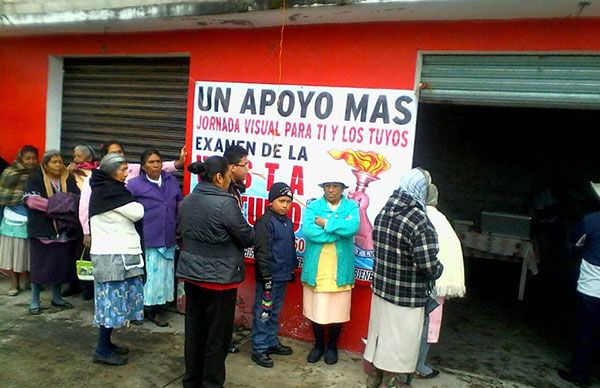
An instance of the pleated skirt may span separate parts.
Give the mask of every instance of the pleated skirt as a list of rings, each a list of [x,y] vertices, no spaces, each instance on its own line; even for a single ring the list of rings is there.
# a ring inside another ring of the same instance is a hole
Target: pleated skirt
[[[29,243],[27,239],[0,235],[0,269],[11,270],[15,272],[27,272],[30,270],[29,247]]]

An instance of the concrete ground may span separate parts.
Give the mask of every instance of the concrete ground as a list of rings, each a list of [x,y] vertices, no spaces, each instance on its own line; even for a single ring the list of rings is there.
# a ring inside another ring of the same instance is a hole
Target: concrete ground
[[[0,387],[69,387],[73,386],[110,387],[180,387],[184,365],[183,348],[183,316],[174,312],[169,314],[170,326],[162,329],[149,322],[116,332],[114,342],[128,345],[131,349],[128,365],[120,367],[108,367],[91,363],[97,332],[91,325],[93,303],[77,297],[68,298],[76,307],[72,310],[62,311],[50,306],[49,290],[42,293],[43,314],[36,316],[28,315],[29,291],[14,297],[5,296],[9,281],[0,274]],[[262,368],[250,361],[249,331],[243,330],[236,333],[235,338],[241,351],[228,357],[226,387],[365,387],[360,355],[341,352],[339,362],[331,367],[322,362],[309,365],[305,359],[311,344],[283,338],[282,342],[295,348],[293,356],[273,356],[276,366],[271,369]],[[465,347],[441,350],[445,357],[440,356],[440,347],[434,347],[433,361],[442,369],[442,376],[432,380],[413,380],[413,387],[518,387],[533,386],[510,380],[510,373],[500,379],[492,369],[513,368],[506,351],[491,361],[479,355],[482,344],[476,342]],[[554,376],[549,380],[538,379],[534,386],[564,386]],[[449,332],[460,330],[456,323],[448,323]],[[498,362],[498,365],[489,365],[485,362]],[[455,341],[448,341],[452,346],[457,346]],[[483,346],[486,353],[492,351]]]

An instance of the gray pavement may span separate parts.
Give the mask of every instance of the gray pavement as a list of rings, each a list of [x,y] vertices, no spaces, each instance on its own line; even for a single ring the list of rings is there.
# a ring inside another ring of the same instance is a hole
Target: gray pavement
[[[84,301],[79,297],[68,298],[76,307],[72,310],[62,311],[50,306],[49,290],[42,293],[43,314],[36,316],[28,315],[29,291],[14,297],[5,296],[9,281],[0,274],[0,387],[73,387],[77,386],[104,387],[180,387],[184,365],[183,348],[183,317],[175,312],[169,313],[170,327],[160,328],[149,322],[123,330],[116,331],[114,338],[115,342],[128,345],[131,349],[128,365],[120,367],[109,367],[91,363],[96,338],[96,330],[91,324],[93,301]],[[240,352],[227,357],[227,376],[226,387],[365,387],[361,355],[341,352],[339,362],[331,367],[322,361],[316,364],[308,364],[305,359],[311,347],[309,343],[282,338],[282,342],[295,348],[292,356],[273,356],[276,367],[269,369],[259,367],[250,360],[249,330],[241,330],[235,333],[235,340],[239,342]],[[517,383],[450,369],[442,369],[442,376],[431,380],[413,380],[413,387],[526,387]]]

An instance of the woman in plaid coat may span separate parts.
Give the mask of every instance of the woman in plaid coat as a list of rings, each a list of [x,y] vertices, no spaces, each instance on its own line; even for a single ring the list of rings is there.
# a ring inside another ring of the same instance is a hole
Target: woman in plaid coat
[[[428,219],[425,204],[431,181],[429,173],[422,169],[413,169],[402,177],[399,189],[394,192],[375,220],[373,235],[375,252],[371,308],[368,337],[364,357],[370,367],[369,382],[370,387],[406,386],[402,380],[409,382],[411,377],[405,378],[400,374],[412,374],[415,370],[418,357],[425,310],[431,285],[442,273],[443,267],[436,257],[438,250],[438,239],[434,228]]]

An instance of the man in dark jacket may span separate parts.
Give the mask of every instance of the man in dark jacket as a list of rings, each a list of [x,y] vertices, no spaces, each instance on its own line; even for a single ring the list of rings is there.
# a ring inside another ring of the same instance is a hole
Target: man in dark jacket
[[[277,182],[272,185],[269,194],[269,205],[264,213],[255,225],[256,236],[255,240],[254,257],[256,261],[256,285],[252,339],[252,360],[262,367],[273,368],[273,362],[269,354],[288,355],[292,354],[292,348],[281,344],[277,337],[279,325],[278,319],[282,306],[287,285],[294,277],[294,270],[297,266],[297,261],[295,247],[295,239],[292,220],[287,216],[293,197],[289,186],[281,182]]]
[[[559,376],[563,379],[581,387],[587,387],[589,383],[590,365],[594,348],[594,340],[598,338],[600,326],[600,212],[594,212],[587,215],[576,225],[571,233],[571,240],[578,247],[581,260],[577,288],[577,311],[576,315],[577,325],[577,331],[575,337],[573,357],[572,357],[569,370],[559,370]],[[591,183],[592,188],[598,198],[600,198],[600,184]]]

